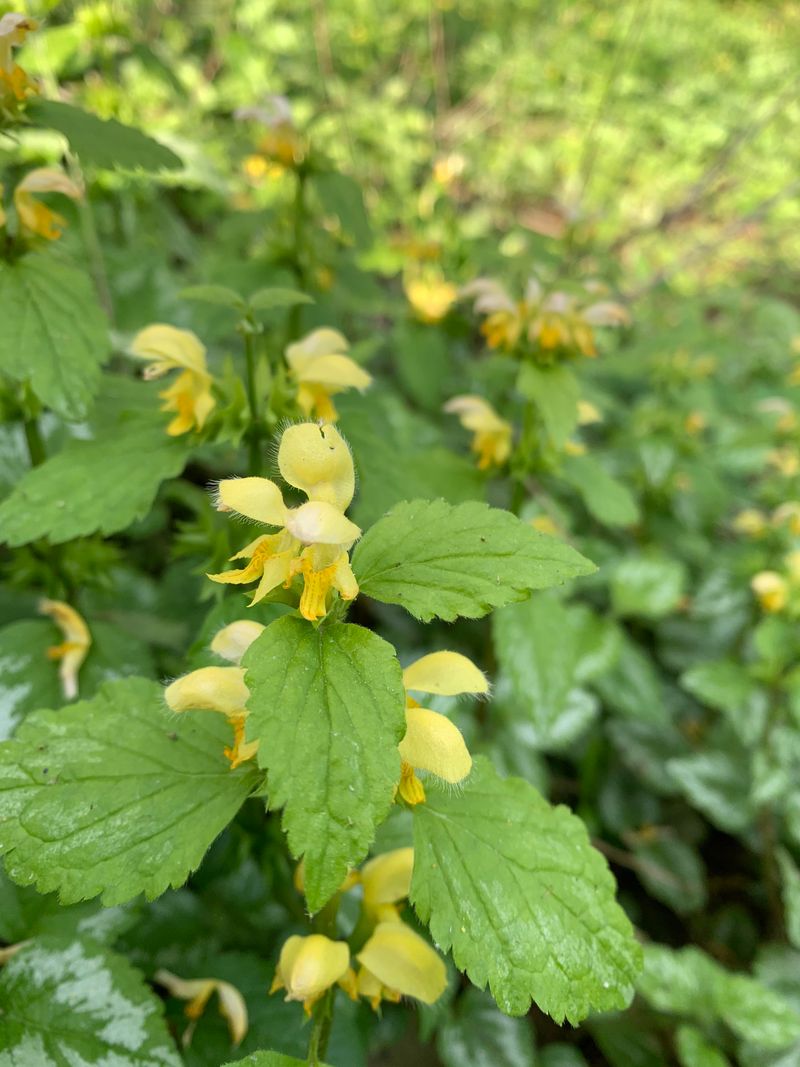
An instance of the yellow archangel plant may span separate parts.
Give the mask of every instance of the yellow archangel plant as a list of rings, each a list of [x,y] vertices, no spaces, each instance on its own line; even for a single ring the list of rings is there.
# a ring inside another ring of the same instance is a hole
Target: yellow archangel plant
[[[159,378],[176,368],[180,373],[171,386],[159,394],[163,401],[162,410],[177,413],[167,427],[167,433],[171,436],[183,435],[193,429],[201,430],[215,405],[212,389],[213,380],[207,369],[205,347],[193,332],[165,324],[153,324],[138,332],[131,343],[129,350],[132,355],[149,363],[143,375],[147,380]]]
[[[75,200],[82,198],[83,192],[66,174],[55,168],[36,168],[28,173],[18,184],[14,190],[13,199],[18,221],[20,236],[40,237],[50,241],[59,239],[66,224],[66,220],[38,199],[38,194],[49,193],[57,193]],[[0,205],[0,225],[6,225],[6,217]]]
[[[0,105],[8,101],[22,102],[33,87],[25,71],[14,62],[12,48],[23,44],[27,34],[38,29],[38,21],[19,13],[9,12],[0,17]]]
[[[319,328],[287,347],[285,354],[290,374],[297,386],[297,404],[306,416],[314,415],[324,422],[336,422],[338,415],[331,397],[352,387],[363,392],[371,383],[372,377],[345,353],[350,349],[347,340],[339,331],[329,328]]]
[[[78,674],[91,646],[92,641],[90,632],[84,619],[73,607],[62,601],[44,599],[39,602],[39,613],[49,616],[62,632],[64,640],[61,644],[50,647],[47,651],[48,658],[60,661],[59,672],[63,695],[68,701],[78,696]]]
[[[165,969],[158,969],[153,977],[155,982],[167,989],[170,994],[178,999],[188,1001],[184,1010],[190,1023],[182,1038],[182,1043],[185,1048],[190,1044],[194,1029],[214,992],[218,995],[220,1014],[226,1019],[233,1045],[239,1045],[247,1033],[249,1024],[247,1006],[243,996],[237,988],[229,982],[214,978],[185,979]]]
[[[262,534],[231,558],[248,560],[244,568],[208,575],[213,581],[229,584],[248,584],[259,581],[250,604],[256,604],[281,584],[288,589],[296,575],[303,576],[303,588],[298,609],[309,622],[326,616],[331,592],[336,590],[344,601],[352,600],[359,591],[347,554],[362,531],[343,514],[353,498],[355,483],[353,462],[348,446],[334,426],[303,423],[289,427],[281,437],[278,453],[278,468],[287,484],[305,493],[308,501],[295,508],[286,507],[280,488],[268,479],[256,477],[222,480],[218,486],[217,508],[279,529],[277,533]]]
[[[224,714],[234,730],[234,745],[223,750],[231,765],[232,770],[256,754],[259,742],[244,742],[245,724],[248,713],[246,704],[250,694],[244,681],[245,671],[239,664],[243,655],[264,629],[263,625],[252,620],[238,620],[225,627],[215,635],[210,647],[212,651],[235,666],[209,666],[197,669],[177,679],[166,688],[164,697],[171,710],[178,713],[191,710],[209,710]]]
[[[511,453],[513,430],[511,424],[499,416],[491,404],[478,395],[459,395],[448,401],[444,406],[444,412],[457,415],[462,426],[474,434],[471,448],[478,458],[478,469],[486,470],[493,466],[502,466],[508,459]]]
[[[408,803],[413,805],[425,801],[425,790],[415,771],[427,772],[451,784],[456,784],[464,780],[471,770],[472,760],[460,731],[445,715],[420,706],[409,691],[452,697],[464,694],[487,695],[490,685],[484,674],[466,657],[456,652],[440,651],[421,657],[403,671],[403,683],[406,690],[406,733],[399,745],[401,760],[401,777],[397,792]]]

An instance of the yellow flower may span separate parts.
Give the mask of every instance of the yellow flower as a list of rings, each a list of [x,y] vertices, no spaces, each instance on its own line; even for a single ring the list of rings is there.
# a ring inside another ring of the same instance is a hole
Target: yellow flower
[[[152,324],[137,333],[129,348],[131,355],[150,362],[143,375],[148,380],[161,377],[175,368],[181,372],[170,387],[158,394],[164,401],[161,410],[177,412],[167,428],[167,434],[177,436],[196,428],[200,430],[216,404],[211,389],[213,379],[206,369],[206,349],[194,333],[165,324]]]
[[[384,853],[367,862],[361,870],[360,879],[363,889],[363,901],[365,910],[379,921],[400,921],[396,905],[409,896],[414,858],[414,851],[412,847],[405,847]]]
[[[184,979],[165,969],[159,969],[154,976],[154,981],[167,989],[172,996],[188,1002],[184,1010],[191,1023],[184,1035],[182,1042],[185,1048],[189,1045],[197,1020],[201,1017],[210,998],[215,991],[218,995],[220,1012],[227,1022],[233,1044],[239,1045],[248,1032],[248,1014],[245,1000],[237,988],[229,982],[214,978]]]
[[[358,992],[369,999],[372,1007],[377,1010],[382,999],[397,1003],[403,996],[409,996],[428,1004],[433,1004],[445,991],[447,984],[447,974],[444,962],[425,940],[402,922],[378,923],[372,935],[356,957],[361,965],[358,977]]]
[[[800,501],[789,501],[779,506],[773,513],[771,517],[772,525],[779,526],[785,523],[787,524],[790,532],[793,536],[800,536]]]
[[[39,613],[50,616],[62,632],[64,639],[62,644],[47,649],[49,659],[60,660],[59,674],[64,697],[68,700],[74,699],[78,694],[78,673],[87,655],[92,642],[91,634],[85,621],[76,610],[64,602],[46,599],[39,601]]]
[[[404,279],[404,286],[406,295],[417,317],[426,323],[432,324],[438,322],[446,316],[458,296],[458,288],[440,275],[429,275]]]
[[[234,729],[234,742],[232,747],[226,747],[224,753],[230,762],[232,770],[256,754],[259,742],[244,742],[245,722],[249,713],[246,707],[249,692],[244,680],[246,670],[237,666],[224,667],[210,666],[192,671],[173,682],[165,689],[164,695],[167,705],[176,713],[193,710],[208,710],[224,714]]]
[[[349,563],[348,552],[362,531],[343,514],[353,497],[355,482],[352,458],[345,442],[334,426],[306,423],[289,427],[282,436],[278,456],[279,469],[287,483],[306,493],[309,501],[294,509],[286,508],[278,485],[267,479],[254,477],[226,480],[219,483],[218,508],[279,528],[279,533],[259,536],[231,559],[249,559],[244,568],[208,576],[214,581],[229,584],[248,584],[259,579],[259,584],[250,603],[256,603],[281,584],[287,589],[295,575],[302,574],[304,581],[299,607],[301,614],[310,621],[324,617],[328,609],[328,596],[334,588],[344,600],[352,600],[358,593],[358,586]]]
[[[578,413],[578,425],[582,426],[599,423],[603,422],[603,417],[599,410],[593,403],[583,400],[579,400],[577,405]]]
[[[800,583],[800,550],[793,550],[784,557],[784,562],[790,583],[795,586]]]
[[[237,620],[218,631],[212,640],[210,647],[212,651],[227,661],[238,665],[246,651],[265,629],[264,625],[253,620]]]
[[[747,508],[738,513],[733,520],[732,524],[733,528],[736,532],[752,538],[760,538],[765,532],[768,525],[766,516],[761,510],[753,508]]]
[[[475,297],[474,310],[478,313],[488,315],[480,328],[490,348],[501,348],[510,349],[515,346],[520,337],[528,309],[525,302],[515,302],[502,285],[492,278],[479,278],[461,288],[461,297]]]
[[[488,693],[489,687],[486,677],[466,656],[449,651],[442,651],[423,656],[403,671],[403,681],[406,692],[406,733],[399,746],[401,761],[401,779],[397,790],[406,802],[412,805],[425,800],[424,787],[416,775],[417,770],[428,772],[451,784],[458,784],[470,773],[472,762],[461,732],[445,715],[420,706],[408,691],[451,696]]]
[[[780,473],[786,477],[792,477],[796,475],[800,472],[800,453],[795,449],[791,447],[783,447],[785,448],[775,449],[770,451],[767,456],[767,461],[777,469]]]
[[[761,571],[751,579],[751,587],[757,598],[762,609],[769,613],[779,613],[786,605],[788,597],[788,587],[784,578],[775,571]]]
[[[32,87],[27,75],[13,60],[12,48],[23,43],[28,33],[38,29],[38,21],[22,14],[10,12],[0,17],[0,103],[5,98],[21,102]]]
[[[538,531],[550,535],[555,536],[559,536],[559,529],[551,516],[545,514],[541,514],[534,517],[529,520],[531,526]]]
[[[445,412],[457,415],[462,426],[474,434],[471,449],[478,457],[478,468],[483,471],[493,465],[502,466],[507,460],[511,452],[513,428],[510,423],[500,417],[491,405],[481,397],[476,395],[460,395],[453,398],[444,405]]]
[[[686,417],[684,421],[684,428],[686,433],[690,436],[696,436],[702,432],[707,426],[707,418],[703,412],[697,411],[692,411]]]
[[[353,998],[357,996],[353,974],[350,968],[350,955],[347,943],[332,940],[318,933],[306,936],[294,935],[284,943],[270,992],[286,989],[285,1001],[302,1001],[305,1013],[310,1016],[313,1006],[327,990],[337,983]]]
[[[345,354],[350,345],[339,331],[329,328],[321,328],[315,330],[299,341],[288,346],[285,355],[292,376],[297,384],[297,403],[306,416],[316,413],[317,417],[326,422],[336,422],[338,415],[331,397],[352,387],[363,392],[371,383],[372,377],[353,360]]]
[[[82,192],[63,172],[53,168],[36,168],[28,173],[16,187],[14,193],[14,203],[18,217],[21,231],[40,236],[48,240],[57,240],[60,236],[67,221],[36,198],[39,193],[59,193],[74,200],[82,197]]]
[[[586,446],[581,442],[573,440],[567,440],[564,445],[564,453],[569,456],[581,456],[586,454],[587,450]]]

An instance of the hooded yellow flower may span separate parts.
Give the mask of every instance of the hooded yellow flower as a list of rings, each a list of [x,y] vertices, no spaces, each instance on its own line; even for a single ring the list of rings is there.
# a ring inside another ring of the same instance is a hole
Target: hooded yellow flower
[[[211,389],[213,379],[206,369],[206,349],[194,333],[165,324],[153,324],[138,332],[128,349],[132,355],[149,363],[144,373],[145,379],[149,380],[161,377],[173,369],[181,371],[171,386],[159,394],[164,401],[162,410],[177,413],[167,428],[167,434],[177,436],[196,428],[200,430],[216,404]]]
[[[735,516],[732,523],[733,528],[736,532],[752,538],[759,538],[763,536],[768,527],[767,517],[761,510],[753,508],[745,508]]]
[[[478,469],[485,470],[493,465],[502,466],[507,460],[511,452],[513,428],[510,423],[500,417],[491,405],[481,397],[476,395],[462,395],[451,398],[444,406],[444,412],[457,415],[462,426],[474,434],[471,449],[478,457]]]
[[[404,286],[407,298],[417,317],[422,321],[429,324],[437,323],[447,315],[459,294],[457,287],[439,275],[429,274],[405,279]]]
[[[224,627],[213,638],[210,647],[213,652],[229,662],[238,665],[248,648],[261,634],[266,629],[264,625],[253,620],[237,620]]]
[[[90,632],[85,621],[76,610],[65,602],[43,599],[39,604],[40,613],[51,617],[62,632],[64,639],[62,644],[47,649],[48,658],[60,661],[59,673],[64,697],[68,700],[74,699],[78,694],[78,673],[89,651],[92,641]]]
[[[21,232],[36,235],[49,240],[57,240],[60,236],[67,221],[36,198],[43,193],[59,193],[74,200],[82,197],[82,192],[72,180],[60,170],[53,168],[36,168],[28,173],[16,187],[14,193],[14,205],[16,209]]]
[[[406,733],[399,746],[402,764],[398,792],[411,805],[425,801],[424,787],[415,773],[418,769],[427,772],[451,784],[459,783],[470,773],[472,761],[460,730],[444,715],[421,706],[408,694],[406,700]],[[405,669],[403,679],[405,689],[437,695],[487,694],[489,689],[487,678],[467,657],[455,652],[441,651],[424,656]]]
[[[342,391],[353,388],[363,391],[371,384],[372,377],[353,360],[345,354],[349,348],[348,342],[339,331],[329,328],[321,328],[315,330],[299,341],[288,346],[285,354],[290,373],[297,385],[297,403],[306,416],[314,414],[320,419],[327,422],[336,422],[338,414],[331,398]]]
[[[444,962],[423,938],[402,922],[385,922],[377,925],[372,935],[356,957],[361,965],[357,980],[359,994],[368,998],[373,1009],[377,1010],[382,999],[397,1003],[403,996],[409,996],[428,1004],[433,1004],[447,988],[447,974]]]
[[[285,1001],[302,1001],[306,1015],[310,1015],[313,1006],[329,988],[338,983],[351,997],[356,998],[355,980],[351,970],[349,948],[346,943],[332,940],[318,933],[306,936],[294,935],[284,943],[270,992],[286,989]]]
[[[751,579],[751,587],[759,602],[762,609],[769,613],[780,613],[787,604],[788,596],[788,585],[785,579],[775,571],[761,571]]]
[[[414,859],[414,851],[412,847],[405,847],[384,853],[368,861],[363,867],[360,873],[360,879],[363,889],[363,899],[364,907],[369,914],[379,921],[400,921],[396,905],[409,896]]]
[[[167,705],[176,713],[194,710],[208,710],[224,714],[234,729],[234,743],[232,747],[226,747],[224,753],[230,762],[232,770],[255,755],[259,742],[245,742],[244,738],[249,692],[245,683],[245,670],[237,666],[222,667],[210,666],[192,671],[173,682],[165,689],[164,695]]]
[[[5,97],[17,101],[23,101],[31,87],[31,83],[26,73],[13,61],[12,47],[22,45],[28,33],[38,29],[38,21],[19,13],[9,12],[0,17],[0,103]]]
[[[237,988],[229,982],[214,978],[184,979],[165,969],[159,969],[154,976],[154,981],[167,989],[172,996],[188,1002],[184,1010],[191,1023],[183,1037],[184,1048],[189,1045],[197,1020],[201,1017],[210,998],[214,992],[218,993],[220,1014],[226,1019],[233,1044],[238,1046],[247,1034],[249,1022],[246,1002]]]
[[[328,596],[334,588],[344,600],[352,600],[358,593],[358,585],[349,564],[348,551],[362,531],[343,514],[354,493],[355,482],[352,458],[345,442],[334,426],[305,423],[289,427],[282,436],[278,454],[279,470],[288,484],[306,493],[308,501],[295,509],[286,508],[278,485],[267,479],[254,477],[221,481],[218,488],[218,507],[280,529],[278,533],[261,535],[231,558],[249,560],[243,568],[208,576],[214,581],[229,584],[247,584],[259,580],[251,604],[256,604],[280,584],[288,589],[294,576],[301,573],[304,583],[299,608],[303,617],[311,621],[324,617],[328,609]]]

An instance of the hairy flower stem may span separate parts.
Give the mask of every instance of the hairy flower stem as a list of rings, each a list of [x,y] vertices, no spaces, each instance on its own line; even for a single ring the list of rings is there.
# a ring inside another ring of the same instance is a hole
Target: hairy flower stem
[[[333,1019],[333,1009],[335,994],[335,987],[331,987],[320,1000],[315,1009],[307,1056],[307,1062],[311,1067],[315,1067],[322,1062],[326,1053],[331,1031]]]

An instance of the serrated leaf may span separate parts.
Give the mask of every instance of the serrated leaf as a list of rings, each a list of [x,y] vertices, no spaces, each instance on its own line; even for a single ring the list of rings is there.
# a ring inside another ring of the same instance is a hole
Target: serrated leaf
[[[532,1028],[526,1019],[510,1018],[497,1010],[490,997],[474,989],[467,989],[459,999],[457,1013],[445,1021],[438,1031],[436,1046],[440,1058],[446,1067],[463,1067],[468,1064],[472,1067],[534,1067],[535,1059]]]
[[[248,703],[247,738],[261,740],[257,759],[266,771],[270,807],[284,809],[282,822],[292,855],[305,858],[305,893],[311,911],[317,911],[337,889],[349,868],[362,861],[375,835],[376,827],[387,816],[401,771],[397,746],[405,731],[405,700],[399,664],[392,646],[361,626],[339,623],[317,629],[298,617],[287,617],[272,623],[250,648],[244,659],[251,696]]]
[[[79,1064],[107,1064],[116,1067],[180,1067],[181,1061],[164,1022],[162,1002],[145,983],[143,977],[124,958],[92,942],[47,936],[29,944],[8,961],[0,974],[0,1067],[75,1067]]]
[[[597,569],[570,546],[540,533],[512,514],[475,501],[452,506],[443,501],[418,501],[400,503],[366,532],[353,553],[352,565],[363,594],[386,603],[398,604],[426,623],[435,617],[450,621],[459,616],[478,618],[498,607],[524,599],[531,590],[550,587]]]
[[[0,372],[15,381],[29,382],[33,391],[43,404],[67,419],[78,419],[84,416],[99,385],[100,367],[109,354],[108,323],[97,301],[90,278],[78,267],[51,251],[29,253],[13,263],[0,263],[0,305],[3,309],[3,324],[0,333]]]
[[[181,168],[184,163],[172,150],[138,130],[125,125],[114,119],[104,119],[60,101],[37,99],[28,106],[27,115],[36,123],[58,131],[66,137],[72,149],[83,162],[106,168],[144,169],[150,171]]]
[[[41,465],[29,471],[0,506],[0,541],[16,546],[47,536],[53,544],[98,532],[107,536],[125,528],[148,513],[161,482],[180,473],[189,455],[189,446],[185,439],[168,437],[163,427],[141,420],[133,420],[106,431],[89,441],[74,441]]]
[[[429,924],[434,941],[444,950],[452,948],[454,961],[480,989],[487,984],[502,1011],[514,1015],[526,1013],[532,1000],[559,1023],[566,1019],[575,1024],[590,1012],[622,1008],[629,1002],[641,955],[629,921],[614,899],[615,882],[603,857],[591,847],[584,824],[563,806],[553,807],[530,785],[519,779],[499,779],[489,761],[478,756],[471,776],[460,793],[447,793],[427,786],[427,802],[414,807],[415,863],[410,897],[420,918]]]
[[[59,891],[62,902],[71,903],[101,894],[106,905],[121,903],[143,892],[151,900],[171,886],[181,885],[201,861],[206,850],[258,784],[259,776],[251,762],[232,772],[222,750],[230,741],[230,727],[221,715],[199,712],[177,717],[165,706],[162,687],[142,678],[106,683],[94,698],[56,711],[41,711],[27,717],[13,739],[0,745],[0,844],[9,876],[22,885],[35,885],[40,892]]]
[[[626,486],[608,473],[600,462],[591,456],[568,456],[564,458],[560,476],[577,490],[590,514],[600,522],[610,526],[627,526],[638,522],[640,515],[639,507],[634,497]]]
[[[243,308],[245,304],[243,297],[233,289],[224,286],[213,284],[203,284],[187,287],[181,290],[178,295],[182,299],[195,301],[233,308]]]
[[[51,621],[43,619],[28,619],[0,628],[0,741],[8,739],[26,714],[37,709],[61,706],[64,702],[58,671],[58,664],[47,656],[47,649],[62,642],[63,637]],[[92,645],[79,673],[79,693],[84,699],[93,695],[102,682],[134,674],[151,676],[154,668],[149,650],[145,644],[107,623],[91,621]]]
[[[251,310],[268,310],[276,308],[286,308],[302,304],[310,304],[315,302],[310,296],[304,292],[288,288],[274,287],[266,287],[255,292],[248,298],[247,303]]]
[[[578,424],[578,402],[580,395],[580,386],[573,372],[566,365],[540,366],[530,363],[526,363],[521,366],[517,382],[517,389],[521,395],[533,401],[539,417],[554,448],[560,451]]]

